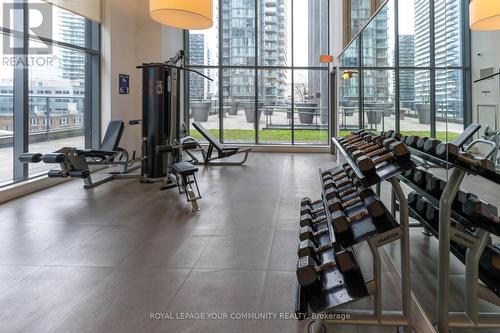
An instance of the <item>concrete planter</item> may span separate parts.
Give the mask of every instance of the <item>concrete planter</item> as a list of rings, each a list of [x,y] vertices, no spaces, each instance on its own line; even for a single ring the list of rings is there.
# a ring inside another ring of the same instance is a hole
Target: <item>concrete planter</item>
[[[238,114],[239,104],[239,102],[226,102],[225,105],[226,106],[228,107],[227,111],[228,115],[233,115],[233,116]]]
[[[316,107],[318,106],[317,103],[296,103],[296,108],[297,108],[296,112],[298,112],[299,116],[299,120],[301,124],[311,125],[312,124],[314,120],[314,116],[317,110]]]
[[[245,102],[247,103],[243,103],[243,107],[245,114],[247,122],[248,123],[254,123],[255,121],[255,103],[253,102]],[[257,121],[260,122],[261,114],[262,114],[261,110],[258,110],[257,117]]]
[[[382,110],[367,110],[366,112],[368,125],[369,124],[376,124],[374,125],[380,124],[382,120],[382,116],[384,115],[384,111]]]
[[[211,102],[203,101],[199,102],[190,102],[191,110],[194,121],[199,122],[207,122],[211,105]]]
[[[415,107],[417,111],[418,115],[419,123],[422,124],[430,124],[430,104],[416,104]]]

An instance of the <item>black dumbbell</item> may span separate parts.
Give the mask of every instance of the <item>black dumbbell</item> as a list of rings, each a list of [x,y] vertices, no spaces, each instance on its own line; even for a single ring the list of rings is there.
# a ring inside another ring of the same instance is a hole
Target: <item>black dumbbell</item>
[[[42,159],[44,163],[49,164],[60,164],[66,162],[66,155],[64,154],[54,153],[50,153],[52,154],[48,154],[44,155]]]
[[[419,138],[418,142],[417,143],[416,148],[422,151],[423,151],[425,143],[425,141],[426,143],[428,139],[429,141],[429,137],[422,137],[424,138]]]
[[[337,181],[331,180],[333,179],[328,180],[323,183],[323,188],[326,190],[334,188],[337,189],[343,188],[348,185],[352,185],[353,184],[351,179],[350,179],[347,175],[344,180]]]
[[[331,213],[340,210],[345,210],[348,208],[358,204],[362,202],[369,197],[375,195],[373,191],[371,188],[367,188],[358,191],[358,196],[355,198],[351,200],[344,202],[339,198],[335,198],[331,200],[328,202],[329,212]]]
[[[408,162],[411,156],[405,144],[399,142],[395,142],[390,145],[390,152],[377,158],[373,159],[367,156],[357,159],[356,163],[363,174],[370,174],[376,172],[376,166],[379,164],[390,161],[392,162],[399,163]]]
[[[476,222],[476,225],[483,222],[496,223],[500,223],[498,215],[498,209],[494,206],[483,201],[477,198],[471,197],[465,203],[462,210],[465,215]]]
[[[353,142],[349,142],[342,145],[344,148],[345,149],[347,150],[347,148],[359,146],[367,144],[367,143],[372,141],[374,137],[371,135],[368,134],[361,136],[362,140],[357,141]]]
[[[422,198],[422,196],[415,192],[410,192],[408,196],[408,205],[412,207],[412,208],[416,208],[417,202],[421,200]]]
[[[351,156],[354,161],[364,156],[370,157],[371,158],[388,153],[390,150],[391,144],[398,142],[397,140],[393,138],[388,138],[390,139],[385,139],[376,147],[371,148],[373,149],[362,151],[355,151]]]
[[[366,217],[370,217],[375,224],[386,218],[386,211],[384,206],[380,200],[376,196],[372,196],[364,200],[365,210],[354,216],[348,216],[342,211],[337,211],[332,214],[332,225],[336,233],[339,234],[343,233],[349,230],[352,223],[359,221]]]
[[[66,170],[50,170],[47,175],[50,178],[66,178],[70,176],[70,172]]]
[[[454,199],[452,208],[456,211],[461,212],[463,211],[463,207],[465,203],[469,198],[473,198],[477,199],[477,196],[471,193],[467,193],[462,191],[459,191]]]
[[[426,141],[423,147],[423,151],[428,154],[433,155],[435,155],[436,150],[437,146],[441,143],[441,141],[433,138],[431,138]]]
[[[316,219],[312,217],[313,216],[309,214],[305,214],[300,216],[300,226],[303,227],[309,227],[307,226],[313,227],[316,225],[327,221],[326,218],[326,216],[322,216],[317,218]]]
[[[427,209],[427,210],[424,216],[425,216],[427,221],[431,223],[432,225],[437,226],[439,223],[439,210],[433,206],[431,204]]]
[[[401,133],[397,132],[393,132],[393,135],[392,133],[391,138],[393,138],[397,140],[397,141],[401,141],[402,135]]]
[[[412,180],[414,175],[415,169],[411,169],[403,173],[403,176],[408,179]]]
[[[314,243],[310,240],[300,241],[298,248],[298,257],[300,258],[308,256],[308,257],[317,258],[317,255],[322,252],[329,250],[333,248],[333,244],[328,244],[318,247],[316,247]]]
[[[448,159],[451,162],[459,162],[472,167],[485,170],[495,171],[495,166],[493,162],[489,160],[485,159],[479,160],[469,156],[464,155],[460,153],[460,148],[456,145],[452,143],[442,143],[437,146],[436,151],[436,156],[444,160]]]
[[[304,197],[301,201],[301,207],[310,207],[314,206],[323,202],[323,200],[317,200],[313,201],[312,199],[308,197]]]
[[[420,139],[420,137],[416,136],[408,136],[405,141],[405,142],[409,147],[413,148],[417,148],[417,144]]]
[[[432,174],[426,172],[426,171],[420,169],[416,169],[413,176],[413,183],[423,189],[426,189],[427,184],[428,180],[432,178],[433,177]]]
[[[325,191],[325,197],[327,201],[335,198],[339,198],[340,199],[353,194],[357,192],[357,188],[353,186],[349,189],[345,191],[341,192],[337,189],[335,188],[331,188]]]
[[[422,199],[418,200],[415,207],[421,216],[425,216],[428,208],[432,206],[433,206],[429,201],[424,198],[420,198]]]
[[[340,144],[342,145],[356,141],[358,141],[368,134],[367,132],[363,132],[361,133],[352,135],[345,138],[343,138],[339,139]]]
[[[299,237],[300,241],[309,240],[315,242],[316,237],[320,236],[329,232],[328,228],[324,228],[317,231],[316,231],[310,226],[305,226],[307,227],[302,227],[300,228]]]
[[[302,257],[298,260],[296,273],[299,284],[304,287],[310,286],[320,280],[320,273],[325,271],[334,269],[337,267],[336,262],[330,262],[317,266],[315,261],[312,257],[306,256],[307,257]]]
[[[427,193],[429,193],[436,198],[441,198],[441,196],[444,191],[447,184],[446,182],[440,179],[435,177],[431,177],[431,178],[427,180],[427,184],[426,187]]]
[[[384,131],[380,134],[386,138],[391,138],[394,132],[395,134],[395,131],[394,130],[390,130],[388,131]]]

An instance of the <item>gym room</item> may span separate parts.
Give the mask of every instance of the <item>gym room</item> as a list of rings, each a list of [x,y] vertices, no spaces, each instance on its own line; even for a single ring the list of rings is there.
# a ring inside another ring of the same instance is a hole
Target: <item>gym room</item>
[[[449,333],[500,333],[500,0],[2,0],[0,12],[0,332],[16,333],[73,332],[144,332]]]

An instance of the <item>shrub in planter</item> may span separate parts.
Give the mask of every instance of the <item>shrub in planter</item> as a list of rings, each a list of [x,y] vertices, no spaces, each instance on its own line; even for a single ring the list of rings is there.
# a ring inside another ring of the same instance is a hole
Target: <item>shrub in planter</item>
[[[367,110],[366,112],[368,125],[369,124],[376,124],[374,125],[380,124],[382,120],[382,116],[384,115],[384,111],[382,110]]]
[[[225,104],[228,108],[228,115],[237,115],[238,113],[239,106],[239,102],[237,101],[229,101],[231,102],[226,102]]]
[[[253,102],[247,102],[243,103],[243,108],[245,113],[246,119],[248,123],[254,123],[255,121],[255,103]],[[257,121],[260,122],[260,118],[262,113],[260,109],[259,108],[257,115]]]

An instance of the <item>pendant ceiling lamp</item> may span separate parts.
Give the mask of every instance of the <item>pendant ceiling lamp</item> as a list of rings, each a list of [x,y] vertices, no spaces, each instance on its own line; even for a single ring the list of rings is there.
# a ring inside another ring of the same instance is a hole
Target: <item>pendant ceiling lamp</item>
[[[472,0],[470,3],[470,24],[471,30],[480,31],[485,31],[500,30],[500,0]]]
[[[165,25],[177,28],[189,30],[199,30],[211,28],[213,24],[213,12],[212,0],[150,0],[150,14],[153,19],[158,22]]]

